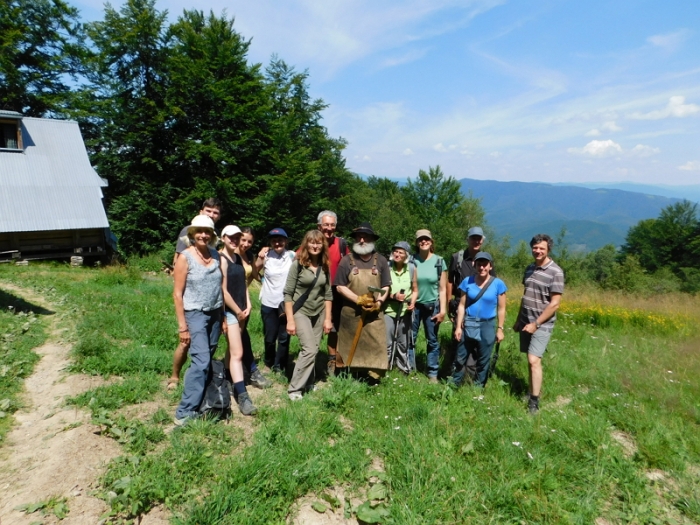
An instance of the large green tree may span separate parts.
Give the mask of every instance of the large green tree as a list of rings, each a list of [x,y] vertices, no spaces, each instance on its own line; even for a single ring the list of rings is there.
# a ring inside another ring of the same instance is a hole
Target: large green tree
[[[78,11],[62,0],[1,0],[0,5],[0,109],[12,110],[36,117],[63,114],[71,94],[71,88],[68,79],[81,73],[85,51],[83,40],[83,28],[79,21]]]
[[[445,176],[440,167],[429,167],[428,171],[420,170],[416,180],[410,179],[402,189],[409,210],[417,221],[416,226],[420,228],[427,228],[432,232],[435,242],[435,251],[445,257],[465,247],[468,229],[475,225],[484,226],[484,211],[479,198],[462,195],[460,182],[449,176]]]

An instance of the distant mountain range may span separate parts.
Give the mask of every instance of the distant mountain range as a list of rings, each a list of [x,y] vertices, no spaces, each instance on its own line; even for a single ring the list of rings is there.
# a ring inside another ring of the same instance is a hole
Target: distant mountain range
[[[682,199],[610,188],[594,189],[571,185],[460,179],[463,194],[481,198],[486,215],[486,221],[500,238],[509,234],[513,247],[521,240],[528,242],[535,233],[545,233],[555,238],[564,226],[567,231],[566,241],[571,249],[579,251],[596,250],[607,244],[622,245],[629,228],[644,219],[657,217],[663,208]]]

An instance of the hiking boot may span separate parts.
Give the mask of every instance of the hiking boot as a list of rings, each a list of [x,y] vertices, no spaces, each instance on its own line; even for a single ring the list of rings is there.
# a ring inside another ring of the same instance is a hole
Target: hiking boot
[[[302,393],[298,391],[294,391],[296,392],[292,392],[288,393],[288,398],[289,396],[290,401],[298,401],[302,399]]]
[[[531,415],[536,415],[539,411],[539,401],[534,399],[530,398],[528,402],[528,410]]]
[[[238,404],[240,412],[244,415],[254,415],[259,411],[254,405],[247,392],[244,392],[238,395]]]
[[[331,356],[329,355],[327,363],[327,377],[330,377],[335,375],[336,369],[336,360],[335,355]]]
[[[268,379],[261,373],[259,369],[257,369],[251,373],[250,378],[250,384],[258,388],[263,389],[268,388],[272,386],[272,382]]]

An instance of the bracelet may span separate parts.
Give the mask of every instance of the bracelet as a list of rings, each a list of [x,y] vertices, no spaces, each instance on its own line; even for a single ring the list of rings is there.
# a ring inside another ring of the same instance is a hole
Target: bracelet
[[[184,328],[186,329],[181,329],[177,331],[180,333],[182,333],[190,331],[187,329],[189,328]]]
[[[505,329],[504,328],[503,326],[498,326],[497,328],[501,330]]]

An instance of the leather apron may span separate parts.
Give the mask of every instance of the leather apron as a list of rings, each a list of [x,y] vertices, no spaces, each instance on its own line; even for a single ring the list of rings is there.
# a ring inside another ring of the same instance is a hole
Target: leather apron
[[[386,332],[383,312],[366,312],[364,324],[350,368],[365,368],[379,370],[388,370]],[[344,298],[341,312],[337,351],[342,358],[343,362],[347,363],[350,351],[358,325],[361,321],[362,308]],[[376,268],[376,255],[373,269],[359,269],[353,264],[348,280],[348,288],[358,296],[367,293],[369,286],[380,288],[381,283],[379,273]]]

